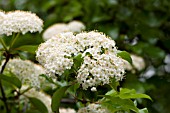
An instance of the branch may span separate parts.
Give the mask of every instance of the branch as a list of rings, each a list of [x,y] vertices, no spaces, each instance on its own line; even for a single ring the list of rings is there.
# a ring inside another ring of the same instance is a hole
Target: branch
[[[0,88],[2,96],[2,99],[4,103],[6,110],[7,113],[9,113],[10,112],[7,104],[7,99],[3,88],[1,78],[0,81]],[[2,74],[4,70],[6,65],[10,58],[10,54],[6,53],[6,59],[3,65],[2,66],[0,73],[1,74]]]

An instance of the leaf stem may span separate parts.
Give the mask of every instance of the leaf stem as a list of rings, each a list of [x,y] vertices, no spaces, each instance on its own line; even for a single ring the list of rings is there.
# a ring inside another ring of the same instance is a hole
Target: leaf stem
[[[7,47],[2,37],[0,37],[0,41],[3,47],[6,51],[8,51]]]
[[[18,38],[20,34],[21,33],[17,33],[16,37],[15,34],[12,38],[11,45],[10,43],[9,51],[11,49]]]

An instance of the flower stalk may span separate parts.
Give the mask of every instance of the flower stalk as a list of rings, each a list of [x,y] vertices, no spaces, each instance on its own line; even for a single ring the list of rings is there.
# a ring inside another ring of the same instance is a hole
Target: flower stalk
[[[6,51],[8,51],[7,47],[3,39],[2,38],[1,36],[0,38],[0,42],[5,50]]]
[[[15,37],[15,34],[12,38],[12,40],[10,44],[9,51],[11,49],[18,38],[20,34],[21,33],[17,33]]]

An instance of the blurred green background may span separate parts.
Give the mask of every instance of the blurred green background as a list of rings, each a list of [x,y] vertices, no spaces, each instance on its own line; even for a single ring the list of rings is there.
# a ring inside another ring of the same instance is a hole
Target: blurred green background
[[[97,30],[105,33],[111,37],[115,40],[117,45],[120,50],[125,50],[131,53],[141,56],[145,59],[146,68],[140,72],[134,74],[130,72],[128,72],[125,80],[121,83],[123,87],[134,88],[141,93],[145,93],[151,96],[153,100],[153,102],[146,100],[138,100],[140,104],[139,107],[143,108],[145,106],[147,107],[150,113],[170,113],[170,51],[170,0],[0,0],[0,9],[5,11],[18,10],[23,10],[30,11],[35,13],[44,20],[44,30],[54,23],[69,22],[75,20],[79,20],[83,22],[86,26],[87,31],[93,30]],[[39,44],[44,41],[42,39],[42,34],[34,33],[36,34],[28,34],[24,36],[18,40],[19,45],[23,44],[30,45],[35,45]],[[35,60],[34,54],[28,54],[24,53],[23,55],[29,59]]]

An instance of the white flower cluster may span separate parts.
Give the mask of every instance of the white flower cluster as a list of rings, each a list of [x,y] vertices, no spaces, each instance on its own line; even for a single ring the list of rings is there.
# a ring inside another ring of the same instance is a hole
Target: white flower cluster
[[[80,43],[80,44],[84,50],[82,54],[84,61],[79,69],[77,79],[80,84],[82,84],[83,89],[87,89],[88,87],[92,87],[94,86],[108,84],[111,77],[112,78],[116,78],[116,80],[120,80],[122,79],[125,72],[124,69],[123,65],[124,65],[123,61],[121,58],[117,57],[117,50],[115,46],[115,42],[112,40],[108,38],[103,34],[96,32],[92,31],[94,32],[85,33],[81,33],[77,35],[76,36]],[[91,89],[92,90],[95,88]]]
[[[124,60],[124,64],[126,65],[124,65],[126,70],[130,71],[135,72],[135,70],[140,71],[144,69],[145,67],[145,62],[143,58],[139,56],[131,54],[132,61],[132,65],[128,62]]]
[[[71,33],[72,32],[78,33],[85,29],[85,26],[82,22],[74,20],[74,21],[69,22],[67,26]]]
[[[2,23],[2,22],[5,17],[5,13],[2,11],[0,11],[0,23]]]
[[[44,33],[43,34],[43,38],[45,41],[49,39],[53,36],[59,33],[66,32],[70,31],[69,30],[67,26],[67,24],[62,23],[59,23],[55,24],[46,29]]]
[[[19,81],[20,79],[22,83],[28,85],[32,87],[39,88],[40,88],[40,83],[45,79],[43,79],[40,77],[38,76],[41,74],[45,74],[45,71],[43,67],[32,62],[28,60],[14,59],[10,59],[5,68],[7,70],[11,72],[19,78]]]
[[[108,110],[105,109],[100,106],[102,105],[96,104],[90,104],[86,107],[82,108],[79,109],[77,113],[109,113]]]
[[[20,33],[20,31],[23,35],[24,34],[28,32],[37,32],[37,31],[41,32],[42,30],[43,22],[39,17],[34,14],[30,12],[25,11],[21,11],[17,10],[18,11],[13,11],[6,13],[0,12],[0,35],[3,35],[4,34],[8,36],[13,34],[11,33]]]
[[[68,32],[72,32],[76,33],[80,32],[85,29],[85,26],[82,22],[78,21],[72,21],[67,24],[63,23],[58,23],[53,25],[46,29],[44,33],[43,34],[43,38],[45,41],[60,33]]]
[[[83,89],[87,89],[89,87],[94,87],[90,90],[95,91],[96,91],[95,87],[92,86],[94,86],[108,84],[110,80],[110,78],[116,78],[116,80],[120,80],[122,79],[125,72],[124,69],[124,64],[123,59],[122,59],[116,55],[118,51],[115,46],[115,42],[101,33],[94,31],[90,31],[92,32],[87,32],[76,34],[78,35],[73,35],[73,33],[62,33],[55,36],[39,46],[38,50],[36,53],[37,60],[50,72],[60,75],[62,75],[66,69],[71,69],[74,63],[72,58],[79,54],[82,54],[83,61],[81,66],[77,73],[77,81],[82,85]]]
[[[38,49],[36,53],[37,57],[37,60],[44,66],[47,71],[47,72],[56,74],[61,75],[63,74],[66,69],[71,69],[71,68],[73,64],[73,59],[71,59],[72,55],[77,54],[77,50],[75,48],[74,41],[74,37],[73,33],[69,32],[68,32],[64,34],[59,34],[54,37],[56,38],[52,38],[44,43],[41,44]]]
[[[59,113],[75,113],[77,112],[73,109],[71,108],[59,108]]]

